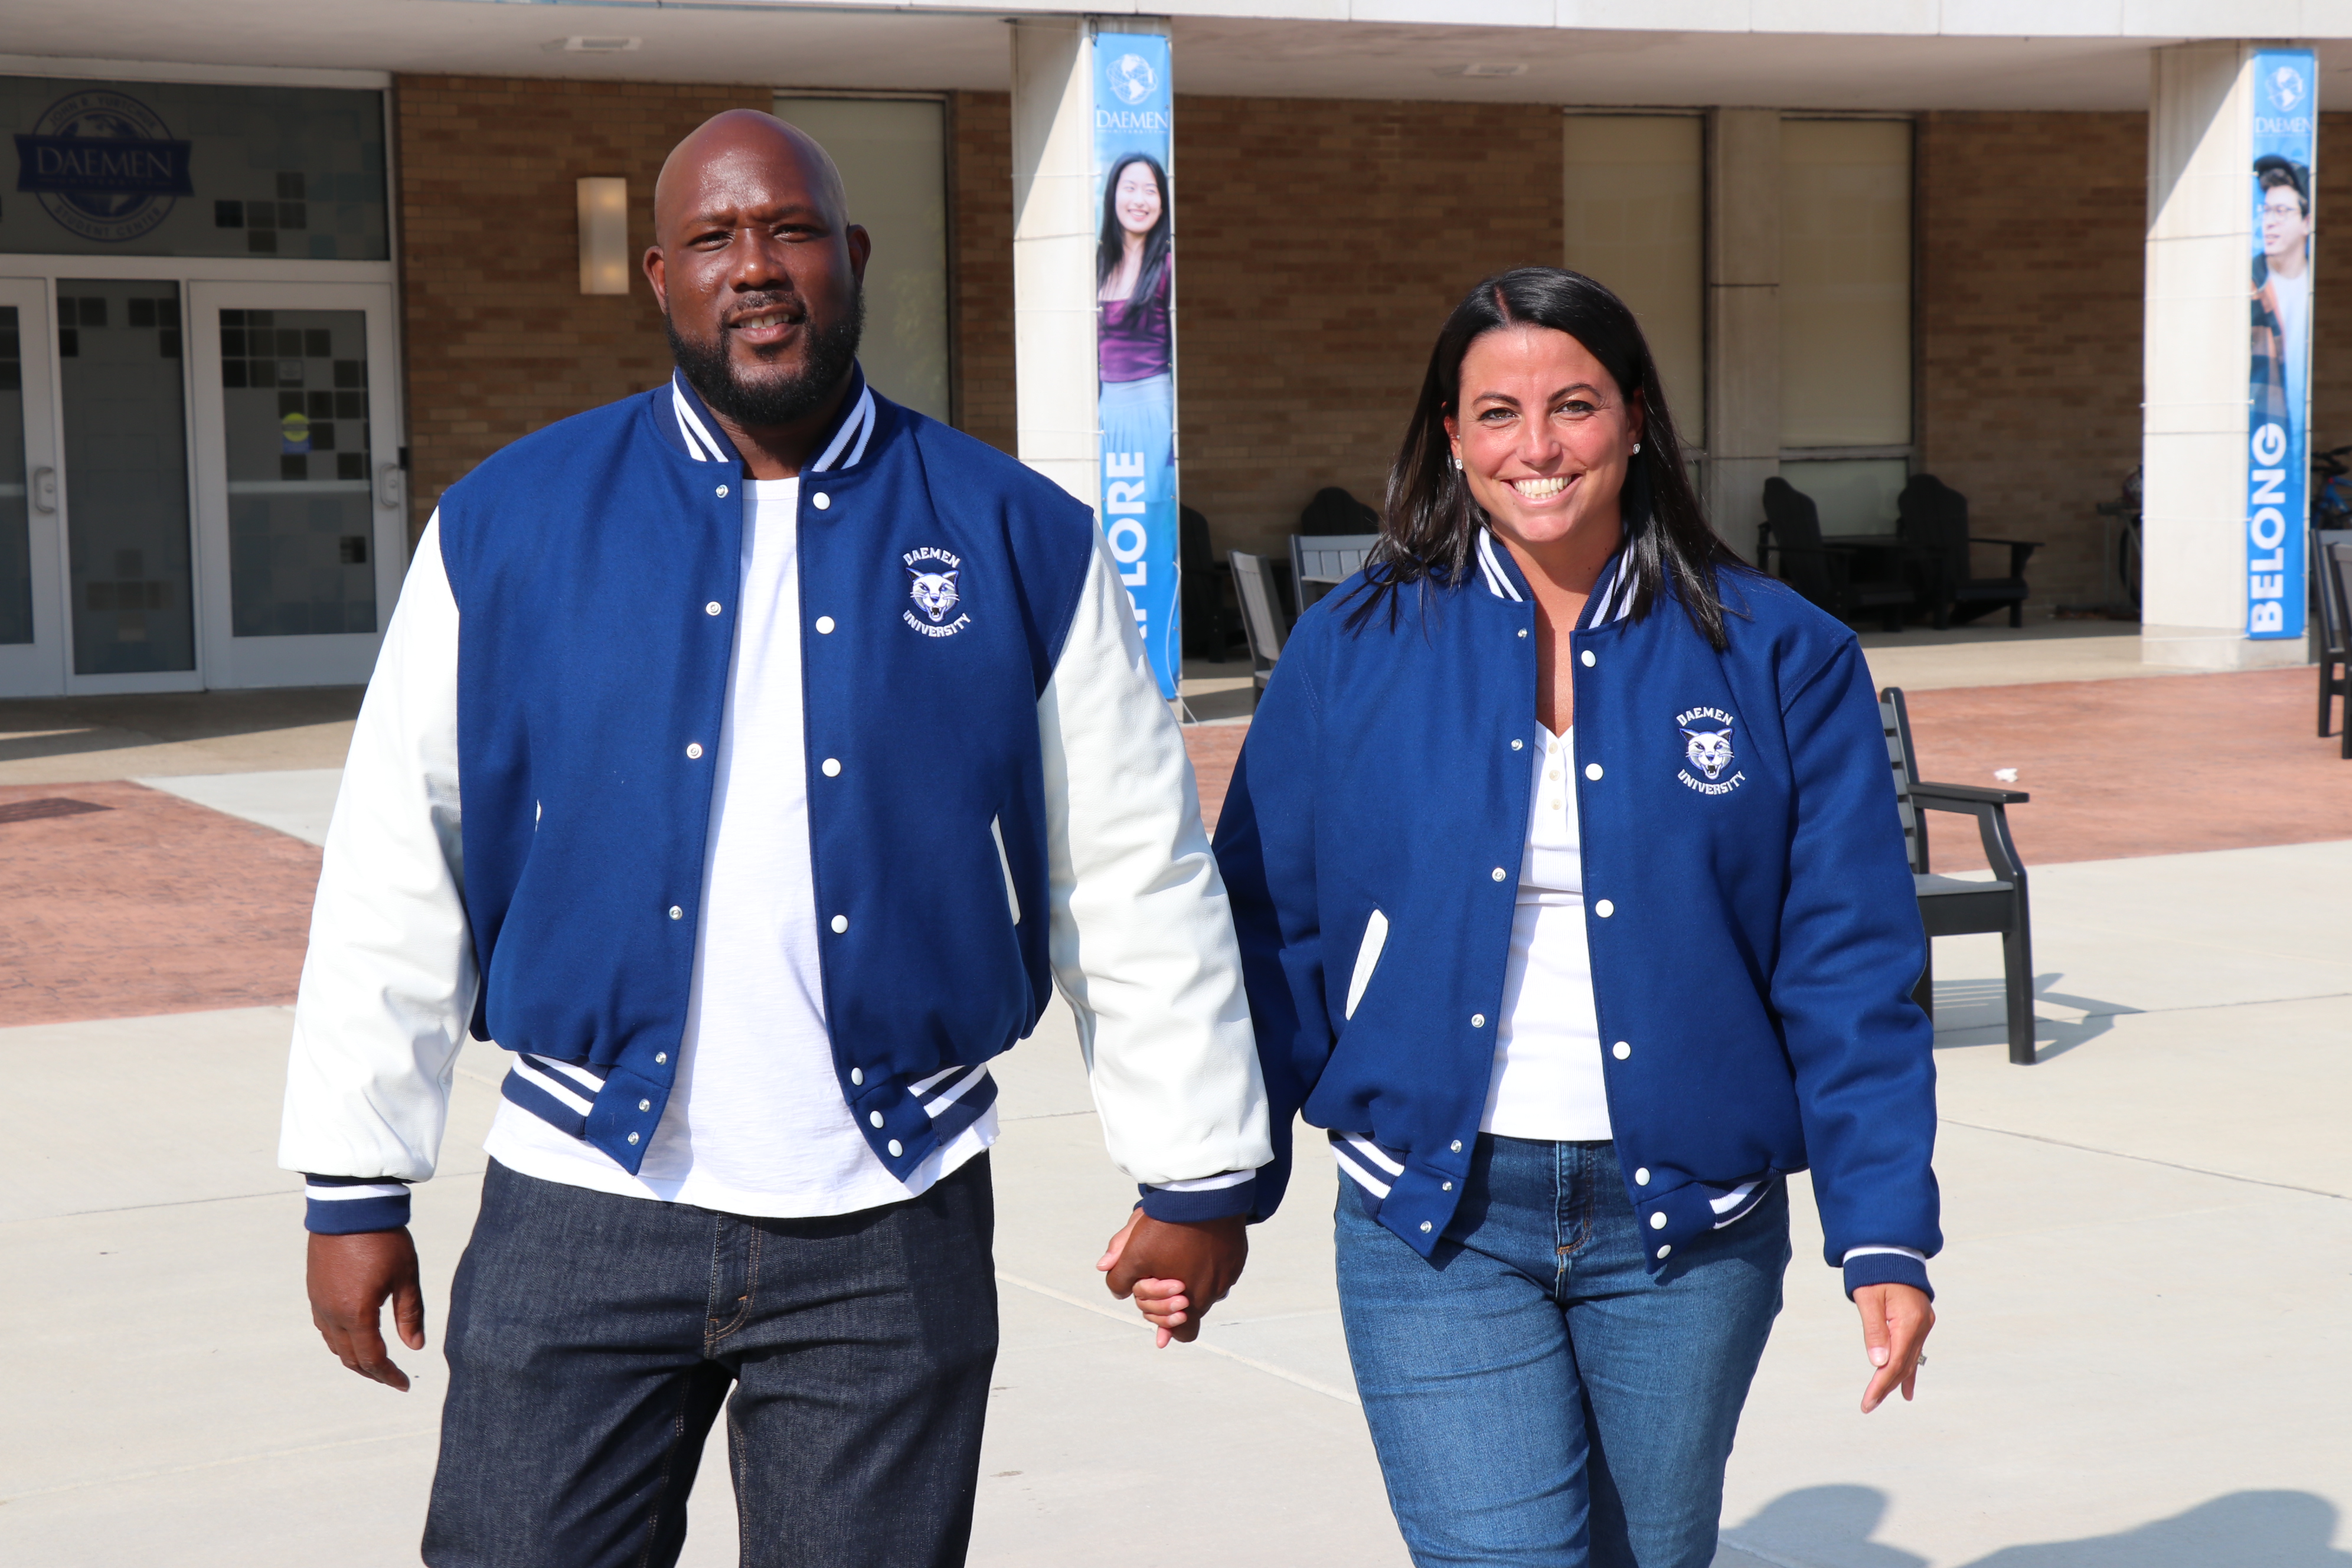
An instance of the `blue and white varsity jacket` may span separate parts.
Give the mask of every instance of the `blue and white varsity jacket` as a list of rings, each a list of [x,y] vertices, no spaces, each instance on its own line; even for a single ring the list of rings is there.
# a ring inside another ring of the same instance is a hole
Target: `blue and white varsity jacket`
[[[1573,633],[1574,765],[1590,954],[1614,1148],[1656,1273],[1713,1228],[1734,1222],[1776,1178],[1811,1166],[1832,1266],[1843,1264],[1847,1289],[1892,1281],[1928,1288],[1924,1259],[1939,1249],[1931,1024],[1910,997],[1927,956],[1871,680],[1853,633],[1767,578],[1725,572],[1729,646],[1718,654],[1670,600],[1633,619],[1611,567]],[[1345,626],[1361,575],[1307,612],[1286,647],[1244,745],[1214,840],[1234,911],[1276,1132],[1277,1160],[1257,1180],[1257,1213],[1271,1213],[1286,1184],[1292,1112],[1331,1131],[1339,1155],[1376,1199],[1379,1220],[1426,1256],[1445,1234],[1468,1173],[1492,1069],[1532,786],[1528,745],[1538,745],[1535,606],[1514,561],[1482,533],[1475,573],[1464,582],[1410,585],[1356,631]]]
[[[446,494],[410,572],[361,713],[328,840],[296,1016],[279,1163],[310,1175],[310,1228],[345,1233],[405,1224],[407,1186],[435,1168],[464,1031],[515,1052],[503,1095],[635,1172],[671,1094],[685,1022],[741,558],[744,468],[706,409],[681,379],[540,431],[492,457]],[[1076,1014],[1109,1152],[1161,1219],[1245,1213],[1272,1142],[1230,917],[1179,731],[1150,674],[1129,599],[1088,509],[1007,456],[870,393],[859,380],[801,478],[797,540],[811,846],[824,990],[839,1090],[881,1163],[902,1180],[994,1100],[987,1062],[1033,1030],[1057,981]],[[915,614],[909,574],[953,572],[957,599],[943,615]]]

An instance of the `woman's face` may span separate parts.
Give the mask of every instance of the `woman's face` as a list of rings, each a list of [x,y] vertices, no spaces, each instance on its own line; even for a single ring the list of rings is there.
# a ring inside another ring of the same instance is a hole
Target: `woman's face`
[[[1619,500],[1643,424],[1640,407],[1625,400],[1612,377],[1578,339],[1550,328],[1525,325],[1491,330],[1473,341],[1461,363],[1457,410],[1444,423],[1471,491],[1496,530],[1530,551],[1597,529],[1613,534],[1619,525]]]
[[[1158,184],[1150,166],[1139,162],[1127,164],[1120,172],[1115,187],[1114,209],[1122,229],[1129,235],[1145,236],[1159,223],[1162,208]]]

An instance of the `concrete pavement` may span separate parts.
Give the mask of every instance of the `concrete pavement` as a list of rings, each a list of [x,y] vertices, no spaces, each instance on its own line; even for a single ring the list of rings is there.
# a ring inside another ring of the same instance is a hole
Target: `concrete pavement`
[[[1731,1464],[1722,1568],[2352,1568],[2339,1514],[2352,1500],[2352,1370],[2339,1331],[2352,1308],[2351,960],[2339,942],[2352,842],[2036,868],[2042,1066],[2016,1069],[2001,1060],[1991,940],[1937,944],[1948,1252],[1936,1267],[1942,1319],[1919,1403],[1861,1418],[1859,1342],[1801,1192],[1788,1300]],[[326,1357],[300,1301],[298,1183],[270,1163],[289,1015],[275,1007],[0,1029],[0,1057],[16,1089],[16,1153],[0,1171],[0,1379],[14,1419],[0,1428],[0,1561],[101,1565],[411,1563],[432,1458],[439,1362],[403,1352],[420,1385],[405,1397],[362,1384]],[[1196,1346],[1160,1352],[1103,1292],[1090,1264],[1132,1192],[1108,1165],[1064,1014],[1003,1062],[1005,1134],[996,1154],[1003,1337],[972,1561],[988,1565],[1402,1563],[1349,1384],[1330,1285],[1328,1208],[1335,1177],[1313,1138],[1290,1205],[1255,1236],[1251,1272]],[[460,1068],[443,1173],[417,1199],[436,1337],[470,1215],[499,1062],[471,1047]],[[724,1468],[707,1466],[688,1562],[704,1568],[733,1561]]]

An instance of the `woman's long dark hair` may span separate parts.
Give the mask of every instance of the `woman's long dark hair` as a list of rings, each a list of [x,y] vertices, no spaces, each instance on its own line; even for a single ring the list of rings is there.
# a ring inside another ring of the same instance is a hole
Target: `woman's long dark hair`
[[[1489,521],[1453,462],[1444,419],[1458,410],[1461,364],[1473,341],[1488,331],[1526,324],[1555,329],[1575,339],[1604,367],[1623,396],[1643,410],[1641,451],[1633,457],[1620,502],[1626,564],[1635,587],[1631,614],[1642,619],[1669,591],[1716,649],[1726,647],[1725,609],[1716,574],[1721,569],[1748,570],[1707,522],[1690,484],[1680,445],[1651,353],[1632,312],[1611,290],[1591,278],[1560,268],[1522,268],[1483,279],[1455,308],[1440,331],[1408,429],[1391,472],[1371,580],[1348,620],[1357,628],[1385,598],[1394,617],[1395,596],[1405,584],[1461,582],[1470,571],[1476,533]]]
[[[1119,222],[1116,208],[1118,179],[1129,164],[1141,163],[1150,170],[1159,196],[1160,213],[1144,240],[1142,259],[1129,300],[1143,300],[1157,289],[1171,250],[1171,214],[1166,173],[1154,158],[1139,152],[1123,155],[1113,166],[1105,184],[1098,249],[1097,289],[1107,282],[1123,257],[1126,231]]]

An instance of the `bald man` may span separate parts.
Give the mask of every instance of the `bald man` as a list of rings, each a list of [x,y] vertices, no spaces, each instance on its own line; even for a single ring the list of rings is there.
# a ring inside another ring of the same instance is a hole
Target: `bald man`
[[[317,1327],[351,1371],[404,1390],[378,1327],[384,1303],[411,1350],[425,1343],[408,1187],[433,1173],[465,1034],[507,1052],[476,1227],[457,1270],[446,1344],[451,1376],[423,1557],[441,1568],[577,1568],[675,1562],[704,1436],[724,1402],[745,1564],[915,1568],[964,1558],[996,1331],[988,1150],[998,1131],[990,1059],[1032,1031],[1057,982],[1076,1015],[1111,1157],[1142,1190],[1103,1260],[1115,1292],[1150,1279],[1162,1337],[1189,1338],[1242,1268],[1255,1168],[1270,1158],[1267,1115],[1230,921],[1178,733],[1150,675],[1127,596],[1088,510],[1015,462],[879,395],[856,366],[867,239],[823,149],[771,116],[738,110],[709,121],[673,151],[656,190],[656,243],[644,260],[677,363],[669,383],[518,441],[446,491],[419,545],[362,711],[328,841],[296,1018],[280,1163],[308,1174],[309,1291]]]

